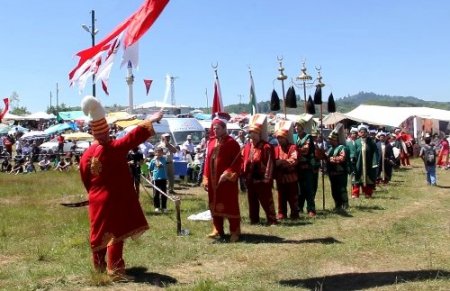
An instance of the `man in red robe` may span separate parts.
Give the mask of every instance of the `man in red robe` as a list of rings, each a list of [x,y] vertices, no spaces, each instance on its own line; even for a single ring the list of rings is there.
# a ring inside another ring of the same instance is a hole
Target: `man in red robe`
[[[298,178],[296,169],[298,161],[297,160],[297,147],[289,139],[291,134],[288,130],[281,128],[276,131],[275,134],[279,144],[274,148],[275,170],[275,175],[278,193],[278,212],[277,219],[282,220],[287,218],[287,204],[289,204],[290,210],[290,219],[299,219],[298,198],[298,183],[297,185]]]
[[[129,237],[136,238],[149,228],[145,217],[139,202],[139,198],[135,191],[132,177],[130,173],[127,158],[128,152],[155,134],[152,123],[160,120],[163,116],[162,112],[156,113],[148,119],[139,124],[136,128],[121,139],[113,140],[109,138],[109,127],[106,121],[104,108],[94,96],[86,96],[82,102],[82,109],[86,115],[90,115],[92,120],[90,124],[95,140],[91,146],[84,152],[80,161],[80,172],[82,180],[89,196],[90,245],[92,250],[94,267],[99,272],[106,272],[114,279],[120,279],[125,277],[125,263],[123,259],[123,250],[124,240]]]
[[[276,225],[277,221],[272,191],[273,183],[274,159],[274,149],[267,141],[267,119],[263,117],[263,121],[257,121],[261,115],[257,114],[253,116],[253,121],[249,127],[250,143],[246,144],[243,150],[243,174],[246,180],[249,208],[249,216],[251,225],[260,223],[259,210],[261,205],[266,215],[268,225]]]
[[[240,152],[240,146],[232,137],[227,134],[226,123],[226,119],[215,118],[212,123],[213,136],[208,140],[206,159],[204,167],[203,185],[206,191],[208,191],[209,205],[213,221],[213,231],[207,236],[211,238],[218,238],[224,236],[224,218],[228,218],[230,230],[230,242],[235,242],[239,240],[240,232],[240,221],[239,196],[238,181],[242,160]]]

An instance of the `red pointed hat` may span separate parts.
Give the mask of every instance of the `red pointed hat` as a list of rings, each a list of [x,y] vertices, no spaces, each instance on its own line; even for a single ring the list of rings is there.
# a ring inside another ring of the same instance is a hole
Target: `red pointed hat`
[[[219,112],[215,113],[215,116],[212,121],[212,125],[213,125],[217,124],[223,126],[221,127],[226,127],[227,122],[231,119],[231,116],[226,112]]]

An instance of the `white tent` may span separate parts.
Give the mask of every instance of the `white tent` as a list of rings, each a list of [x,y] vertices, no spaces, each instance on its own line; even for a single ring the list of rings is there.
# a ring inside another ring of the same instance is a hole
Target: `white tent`
[[[338,112],[332,112],[334,113],[330,113],[323,118],[323,125],[328,126],[333,125],[337,123],[347,119],[352,120],[358,122],[364,122],[361,119],[353,117],[349,117],[348,115]]]
[[[348,118],[357,120],[376,125],[383,125],[395,127],[401,126],[404,121],[411,117],[419,117],[425,119],[432,119],[444,121],[450,121],[450,111],[425,107],[394,107],[371,105],[359,105],[357,108],[345,114]]]
[[[8,112],[4,115],[3,119],[6,120],[25,120],[25,117],[23,116],[15,115]]]
[[[46,119],[44,120],[55,119],[56,117],[56,116],[52,114],[48,114],[45,112],[38,112],[31,114],[24,117],[24,119],[29,120],[33,120]]]
[[[403,127],[408,123],[412,125],[410,128],[413,132],[416,138],[421,135],[422,130],[424,130],[424,126],[425,120],[431,120],[433,124],[432,127],[434,132],[439,130],[438,121],[450,121],[450,111],[425,107],[394,107],[371,105],[361,105],[353,110],[345,114],[349,119],[360,120],[365,123],[375,125],[397,127]]]
[[[157,108],[189,108],[189,106],[183,105],[173,105],[171,104],[158,101],[148,101],[150,102],[143,103],[139,105],[134,106],[134,109]]]

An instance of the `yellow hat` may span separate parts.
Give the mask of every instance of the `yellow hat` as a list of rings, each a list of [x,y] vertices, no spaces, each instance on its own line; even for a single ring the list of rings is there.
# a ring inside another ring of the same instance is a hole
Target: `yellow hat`
[[[254,123],[256,124],[251,124],[248,129],[249,132],[261,133],[262,127],[262,125],[260,124]]]
[[[331,140],[338,141],[338,133],[337,133],[333,131],[329,133],[328,139]]]
[[[281,128],[283,129],[279,129],[275,132],[275,136],[278,137],[282,137],[287,138],[289,134],[289,130],[285,129]]]

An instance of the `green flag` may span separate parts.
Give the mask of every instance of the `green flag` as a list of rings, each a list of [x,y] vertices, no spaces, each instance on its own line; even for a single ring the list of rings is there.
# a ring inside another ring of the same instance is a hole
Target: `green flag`
[[[249,97],[250,101],[249,103],[250,107],[250,111],[251,115],[254,115],[259,112],[258,111],[256,98],[254,84],[252,76],[251,71],[249,71],[250,75],[250,95]]]

